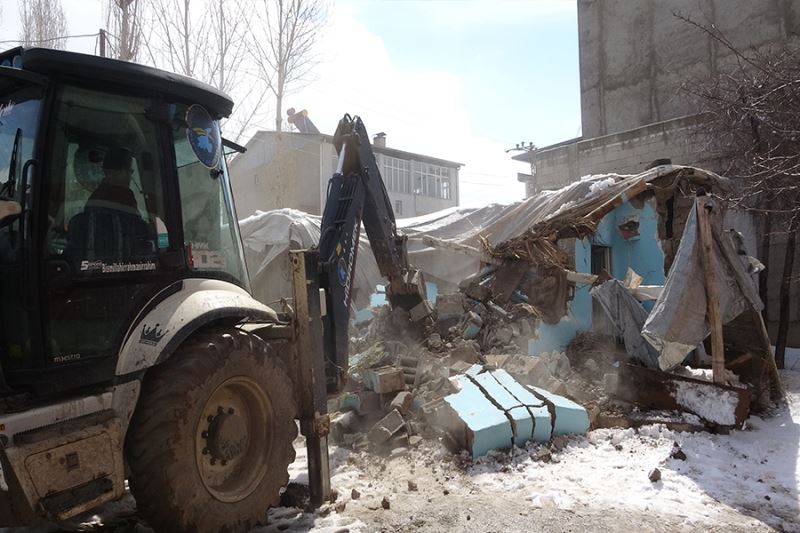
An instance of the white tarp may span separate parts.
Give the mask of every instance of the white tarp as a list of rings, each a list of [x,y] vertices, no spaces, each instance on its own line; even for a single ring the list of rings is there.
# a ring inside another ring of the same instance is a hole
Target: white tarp
[[[649,314],[642,305],[619,280],[611,279],[602,284],[591,289],[590,294],[602,307],[616,328],[618,333],[623,339],[625,347],[627,353],[637,358],[649,368],[658,368],[658,352],[643,337],[641,331]]]
[[[667,370],[681,363],[689,353],[709,335],[710,331],[707,319],[706,280],[698,236],[697,203],[690,213],[675,257],[662,292],[644,325],[642,334],[649,343],[659,351],[659,365],[662,370]],[[714,239],[712,259],[716,288],[719,298],[722,324],[728,323],[751,306],[760,312],[763,307],[752,278],[748,273],[745,264],[747,257],[737,254],[729,233],[721,231],[718,218],[712,216],[712,232]]]
[[[481,237],[494,245],[520,235],[534,224],[547,219],[587,210],[589,206],[612,199],[637,179],[648,181],[690,168],[677,165],[663,165],[634,176],[612,174],[588,176],[557,190],[543,192],[511,205],[492,204],[479,208],[452,208],[419,217],[396,220],[398,229],[408,236],[409,261],[429,280],[436,282],[444,292],[453,291],[461,280],[478,271],[482,246]],[[255,297],[268,304],[291,295],[291,282],[287,250],[294,248],[308,248],[317,245],[321,218],[288,208],[256,214],[240,222],[247,264]],[[356,266],[355,303],[358,308],[367,306],[369,295],[382,280],[363,229]],[[707,174],[697,168],[694,173]],[[708,172],[716,180],[722,179]],[[432,247],[431,239],[437,241]]]

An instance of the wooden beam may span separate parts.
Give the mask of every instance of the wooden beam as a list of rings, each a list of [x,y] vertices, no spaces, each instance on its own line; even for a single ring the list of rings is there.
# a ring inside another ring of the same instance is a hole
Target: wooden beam
[[[755,329],[761,343],[764,354],[764,359],[770,378],[770,399],[774,401],[778,401],[785,398],[785,392],[782,385],[770,339],[766,327],[764,323],[762,314],[752,307],[748,312],[750,315]]]
[[[699,242],[705,277],[705,288],[707,304],[707,316],[710,330],[712,350],[712,360],[713,382],[720,384],[725,384],[725,370],[724,347],[719,299],[715,283],[716,277],[713,260],[713,239],[710,215],[713,209],[713,204],[708,196],[696,197],[695,203],[697,212]]]

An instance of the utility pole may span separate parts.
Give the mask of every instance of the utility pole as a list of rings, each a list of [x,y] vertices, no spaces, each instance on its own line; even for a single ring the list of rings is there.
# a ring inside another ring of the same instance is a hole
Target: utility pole
[[[99,55],[102,57],[106,57],[106,33],[104,29],[99,29]]]
[[[531,194],[533,195],[539,192],[536,176],[537,169],[535,163],[535,155],[539,148],[531,142],[525,143],[524,141],[516,144],[515,147],[504,150],[507,154],[512,151],[521,151],[527,153],[530,166],[531,184]]]

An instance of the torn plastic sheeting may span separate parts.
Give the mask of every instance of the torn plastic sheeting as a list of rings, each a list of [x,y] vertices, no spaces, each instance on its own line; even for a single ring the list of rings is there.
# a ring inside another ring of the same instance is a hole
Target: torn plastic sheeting
[[[464,253],[467,248],[483,250],[482,238],[492,246],[522,234],[536,223],[559,216],[572,215],[579,216],[593,205],[614,198],[632,182],[638,180],[650,181],[692,171],[695,175],[719,177],[698,169],[676,165],[663,165],[634,176],[613,174],[591,176],[553,191],[544,191],[523,201],[508,205],[493,204],[480,208],[452,208],[414,218],[398,219],[397,226],[408,238],[409,261],[430,281],[436,282],[442,292],[455,292],[458,281],[471,276],[480,269],[480,257]],[[280,209],[256,214],[239,222],[245,249],[245,257],[255,297],[265,303],[274,303],[283,297],[291,297],[291,271],[287,252],[291,249],[310,248],[318,244],[321,218],[295,209]],[[360,238],[353,301],[358,310],[368,306],[370,296],[382,279],[366,238]],[[447,241],[444,247],[431,246],[432,242]]]
[[[679,246],[662,292],[644,325],[642,335],[659,353],[658,362],[661,370],[667,370],[681,363],[689,353],[709,335],[710,331],[707,319],[706,280],[698,237],[697,208],[696,202],[689,215]],[[720,218],[715,212],[711,219],[713,240],[712,257],[717,292],[719,296],[722,325],[727,324],[751,306],[758,311],[764,308],[754,284],[743,263],[743,257],[736,254],[728,233],[720,230]]]
[[[288,252],[294,249],[308,249],[318,245],[319,240],[321,218],[298,210],[288,208],[264,212],[259,212],[239,222],[247,267],[250,277],[253,294],[259,301],[268,304],[273,304],[283,298],[292,298],[292,286],[291,269]],[[359,243],[358,258],[356,265],[353,299],[356,308],[364,308],[369,306],[369,298],[382,278],[370,249],[367,238],[362,238]]]
[[[601,306],[623,338],[627,353],[636,358],[650,368],[658,368],[658,351],[645,340],[641,332],[649,314],[641,304],[617,279],[611,279],[602,284],[591,289],[590,294]]]

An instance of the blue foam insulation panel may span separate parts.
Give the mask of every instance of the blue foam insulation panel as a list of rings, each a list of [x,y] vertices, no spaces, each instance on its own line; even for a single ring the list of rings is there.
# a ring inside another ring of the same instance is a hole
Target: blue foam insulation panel
[[[513,441],[516,446],[523,447],[527,441],[531,440],[533,433],[533,420],[529,411],[504,387],[494,378],[490,372],[486,372],[473,377],[474,381],[487,397],[491,398],[494,404],[500,407],[505,413],[511,424],[513,435]]]
[[[460,388],[459,392],[446,396],[444,400],[454,412],[455,416],[463,423],[463,427],[457,429],[452,436],[474,457],[482,456],[492,450],[511,448],[513,436],[511,425],[504,412],[493,404],[470,378],[462,375],[454,378]]]
[[[534,394],[553,406],[554,410],[553,436],[571,434],[581,434],[586,432],[589,427],[589,420],[587,411],[580,405],[568,399],[538,387],[527,386]]]
[[[447,431],[474,457],[484,455],[492,450],[507,449],[513,445],[524,446],[527,441],[532,439],[540,443],[549,441],[552,436],[587,432],[589,425],[588,414],[582,406],[568,399],[540,388],[523,386],[504,370],[483,371],[482,365],[473,365],[463,374],[451,378],[459,388],[459,392],[443,398],[451,410]]]
[[[499,383],[527,409],[533,419],[533,427],[532,438],[534,441],[542,443],[550,440],[552,431],[552,422],[548,406],[544,400],[536,396],[519,383],[509,374],[504,370],[500,369],[495,371],[491,372],[492,377]]]

